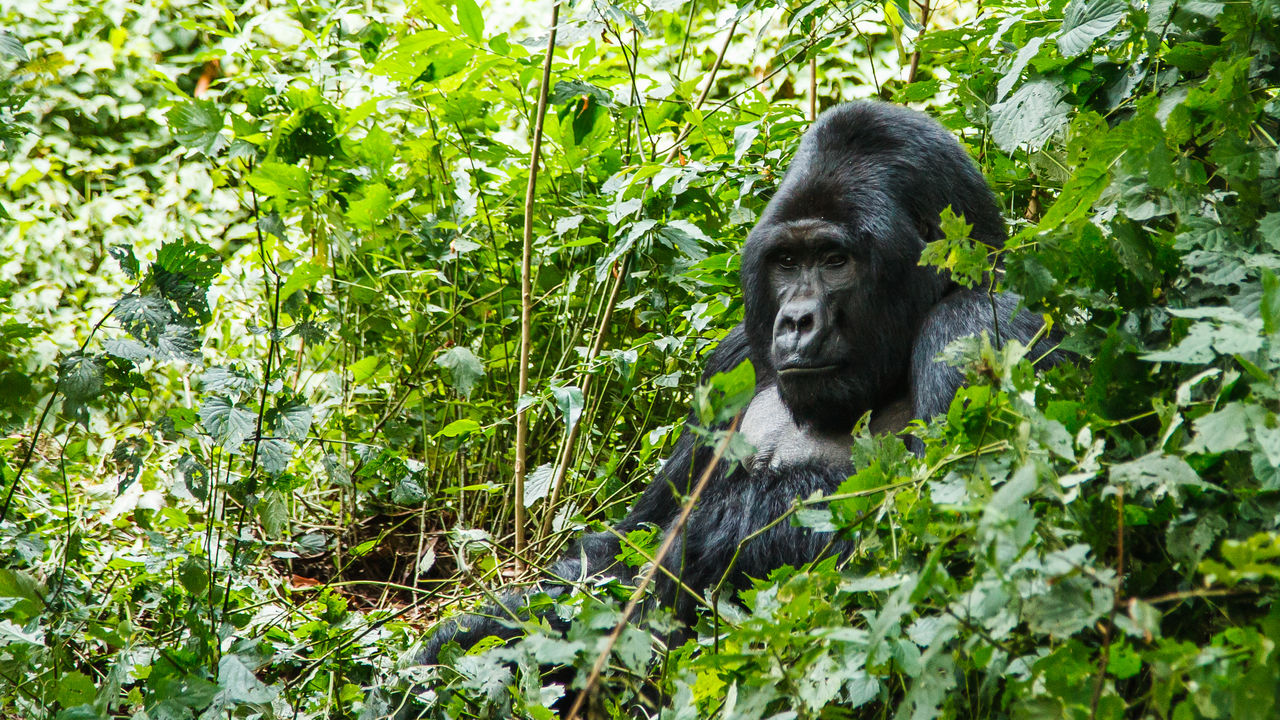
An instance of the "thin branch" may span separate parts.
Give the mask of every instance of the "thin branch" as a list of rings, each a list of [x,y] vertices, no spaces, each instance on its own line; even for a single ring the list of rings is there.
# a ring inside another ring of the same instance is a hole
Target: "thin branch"
[[[525,199],[521,272],[521,335],[519,376],[517,394],[517,404],[528,393],[531,340],[532,302],[531,272],[533,231],[533,210],[551,71],[558,25],[559,0],[553,0],[550,27],[535,117],[535,126],[530,158],[529,176]],[[529,427],[528,407],[517,409],[516,443],[514,467],[514,500],[515,548],[517,555],[524,550],[525,530],[524,486],[526,470]],[[521,563],[517,560],[517,569]]]

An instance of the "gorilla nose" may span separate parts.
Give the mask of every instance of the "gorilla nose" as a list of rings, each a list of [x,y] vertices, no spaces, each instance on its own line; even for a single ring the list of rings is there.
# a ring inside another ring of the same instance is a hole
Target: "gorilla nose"
[[[789,301],[779,310],[774,329],[774,341],[775,349],[781,356],[796,355],[802,358],[809,354],[821,341],[823,330],[819,304],[814,298]]]

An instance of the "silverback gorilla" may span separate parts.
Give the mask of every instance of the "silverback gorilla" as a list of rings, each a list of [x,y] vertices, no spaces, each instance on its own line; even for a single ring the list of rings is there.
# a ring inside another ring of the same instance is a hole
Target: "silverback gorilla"
[[[741,417],[740,430],[756,451],[745,463],[719,463],[665,565],[688,589],[703,593],[729,571],[728,584],[738,587],[783,565],[797,565],[850,550],[852,546],[826,533],[781,523],[746,542],[730,570],[731,558],[742,542],[785,512],[795,499],[836,489],[851,473],[851,428],[869,411],[872,432],[897,432],[912,418],[929,419],[945,411],[963,380],[961,372],[934,359],[952,339],[987,331],[995,343],[1011,337],[1028,343],[1041,328],[1037,316],[1017,311],[1019,297],[960,287],[944,274],[918,263],[924,244],[940,237],[940,213],[949,206],[973,226],[972,238],[998,249],[1005,239],[1004,223],[989,187],[961,146],[942,126],[919,112],[878,102],[854,102],[826,111],[805,135],[780,187],[746,240],[741,263],[746,318],[712,351],[706,377],[750,359],[757,373],[756,394]],[[712,450],[685,431],[661,471],[616,530],[623,535],[649,523],[672,532],[684,497],[714,459]],[[537,589],[554,596],[569,589],[562,582],[602,576],[632,580],[634,571],[616,560],[621,548],[615,532],[599,532],[580,538]],[[508,618],[521,610],[524,595],[507,595],[505,608],[446,622],[429,640],[419,659],[431,664],[450,640],[468,648],[485,636],[513,637],[519,633]],[[653,602],[667,606],[684,625],[694,618],[696,599],[661,573]],[[1034,349],[1046,365],[1059,359],[1048,342]]]

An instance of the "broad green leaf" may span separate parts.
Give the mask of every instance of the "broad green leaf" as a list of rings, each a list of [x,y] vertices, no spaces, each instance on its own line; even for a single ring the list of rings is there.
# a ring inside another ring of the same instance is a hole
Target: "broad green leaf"
[[[224,125],[224,117],[222,111],[213,101],[198,99],[172,107],[168,114],[170,129],[175,139],[181,144],[199,151],[210,158],[216,155],[228,144],[227,138],[222,135],[221,131]]]
[[[295,292],[313,287],[317,281],[325,276],[328,271],[327,265],[314,261],[297,264],[281,288],[279,298],[282,303]]]
[[[254,433],[257,419],[256,413],[244,406],[234,403],[229,399],[219,394],[206,399],[199,411],[201,423],[204,428],[220,446],[234,452]]]
[[[552,464],[546,463],[539,466],[526,475],[523,501],[525,507],[530,507],[539,500],[550,494],[554,473],[554,468]]]
[[[1064,99],[1067,93],[1053,81],[1042,79],[1024,84],[1008,99],[991,107],[991,133],[999,148],[1009,154],[1024,147],[1030,151],[1038,150],[1052,137],[1067,124],[1071,107]]]
[[[220,695],[233,704],[265,704],[270,702],[278,692],[277,688],[269,687],[256,677],[252,669],[238,655],[226,654],[221,659],[218,665],[218,683]]]
[[[468,419],[460,419],[450,423],[440,430],[436,435],[438,437],[456,437],[476,432],[481,428],[480,424],[474,420]]]
[[[261,164],[248,178],[249,185],[259,192],[286,203],[293,203],[305,201],[309,195],[310,177],[306,169],[301,167],[268,161]]]
[[[464,397],[469,397],[477,382],[484,376],[485,372],[483,361],[470,350],[461,346],[455,346],[445,352],[435,360],[435,364],[448,370],[451,378],[453,387]]]
[[[1104,35],[1123,19],[1127,10],[1127,4],[1121,0],[1071,0],[1066,9],[1063,28],[1057,38],[1057,43],[1060,54],[1068,58],[1074,57],[1090,47],[1096,40]]]
[[[456,0],[455,4],[459,25],[470,38],[478,42],[483,38],[485,24],[482,12],[475,0]]]

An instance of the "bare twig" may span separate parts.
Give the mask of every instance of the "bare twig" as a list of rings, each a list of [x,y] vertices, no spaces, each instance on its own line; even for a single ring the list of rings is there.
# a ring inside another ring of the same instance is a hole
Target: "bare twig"
[[[514,471],[514,502],[515,548],[517,555],[523,551],[525,542],[525,528],[524,487],[529,427],[528,408],[518,408],[519,400],[528,392],[532,311],[531,263],[533,232],[533,210],[550,78],[558,24],[559,0],[553,0],[550,27],[535,117],[535,126],[530,158],[529,176],[525,199],[521,272],[521,335],[519,376],[517,395],[517,420]]]
[[[925,32],[930,19],[931,11],[930,0],[920,0],[916,3],[921,12],[920,22],[921,28],[915,39],[916,48],[912,54],[906,82],[909,84],[915,82],[921,55],[919,44],[921,38]]]

